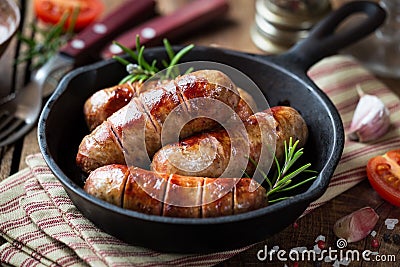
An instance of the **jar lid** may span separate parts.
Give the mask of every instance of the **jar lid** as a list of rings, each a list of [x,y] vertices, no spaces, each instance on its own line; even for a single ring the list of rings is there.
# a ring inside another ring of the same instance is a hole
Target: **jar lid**
[[[290,46],[294,44],[300,40],[306,38],[310,32],[307,30],[294,30],[290,28],[279,26],[281,25],[276,25],[266,20],[257,12],[255,16],[255,24],[258,29],[259,33],[267,38],[271,39],[275,42],[279,43],[283,45]]]
[[[263,33],[261,33],[256,24],[253,24],[250,29],[250,35],[253,42],[259,49],[269,54],[279,54],[284,52],[290,48],[290,47],[291,46],[282,44],[275,42],[271,39],[266,37]]]
[[[303,4],[303,8],[299,8],[295,9],[288,5],[281,4],[282,1],[260,0],[256,0],[256,11],[266,20],[276,25],[281,25],[282,27],[286,27],[294,29],[306,30],[309,29],[319,21],[323,17],[331,11],[330,1],[325,0],[313,1],[307,1],[309,2],[313,2],[313,5],[309,6],[305,5],[303,1],[298,0],[296,1]],[[285,1],[286,2],[292,2],[290,1]]]

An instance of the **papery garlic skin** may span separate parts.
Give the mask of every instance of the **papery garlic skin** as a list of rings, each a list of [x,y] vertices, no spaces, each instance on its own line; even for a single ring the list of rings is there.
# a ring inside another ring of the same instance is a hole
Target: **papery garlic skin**
[[[362,94],[360,99],[355,110],[349,130],[349,138],[354,141],[367,142],[377,139],[385,134],[389,130],[390,124],[389,110],[385,106],[383,102],[376,96],[366,94]]]
[[[372,230],[375,226],[380,216],[370,207],[364,207],[345,216],[337,220],[333,228],[334,233],[337,237],[346,239],[348,243],[360,241],[365,238]]]

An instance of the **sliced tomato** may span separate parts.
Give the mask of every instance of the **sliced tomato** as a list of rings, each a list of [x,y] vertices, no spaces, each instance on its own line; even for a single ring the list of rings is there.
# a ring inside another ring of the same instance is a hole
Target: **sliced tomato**
[[[82,29],[92,22],[102,13],[104,9],[104,3],[100,0],[34,0],[34,9],[37,17],[44,22],[54,24],[58,23],[65,14],[69,14],[69,18],[67,22],[67,28],[71,22],[71,15],[74,10],[78,10],[79,13],[76,19],[74,29],[78,31]]]
[[[393,204],[393,205],[400,206],[400,149],[396,150],[389,151],[383,155],[374,157],[369,160],[367,166],[367,174],[369,181],[372,186],[382,198]]]

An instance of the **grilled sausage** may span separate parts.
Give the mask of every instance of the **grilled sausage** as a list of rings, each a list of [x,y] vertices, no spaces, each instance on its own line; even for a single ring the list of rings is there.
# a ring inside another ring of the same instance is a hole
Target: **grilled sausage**
[[[84,114],[86,122],[91,132],[94,129],[104,121],[116,111],[128,104],[131,99],[138,96],[140,92],[141,84],[137,82],[133,83],[127,83],[100,90],[95,93],[85,102],[84,107]]]
[[[226,130],[220,130],[218,131],[208,132],[192,136],[177,143],[167,145],[162,148],[154,155],[151,166],[152,170],[162,173],[171,173],[190,176],[220,177],[226,169],[230,160],[231,154],[232,139]],[[285,149],[284,146],[284,141],[288,142],[291,136],[294,140],[299,140],[299,147],[304,146],[308,136],[308,131],[306,123],[299,113],[294,109],[290,107],[278,106],[263,112],[259,112],[249,117],[244,123],[247,132],[248,140],[244,137],[240,136],[243,140],[238,142],[249,142],[249,155],[242,155],[247,156],[256,162],[260,159],[260,154],[263,144],[261,131],[269,131],[268,127],[259,127],[259,117],[264,115],[269,116],[268,111],[273,115],[273,122],[271,131],[275,130],[276,138],[276,146],[275,155],[280,162],[283,158]],[[245,174],[252,175],[255,170],[255,166],[252,162],[248,162]]]
[[[148,85],[148,81],[144,87],[141,83],[136,82],[134,83],[126,83],[97,91],[84,103],[84,116],[90,131],[94,130],[99,125],[115,112],[129,103],[132,98],[137,96],[144,91],[152,87],[151,85]],[[239,117],[243,120],[247,119],[256,109],[256,105],[254,100],[250,94],[241,88],[237,88],[239,94],[241,98],[240,99],[235,110]]]
[[[134,167],[129,168],[125,165],[113,164],[101,167],[91,172],[84,185],[84,189],[87,193],[113,204],[124,208],[148,214],[163,216],[201,218],[222,216],[242,213],[268,206],[265,188],[258,186],[254,191],[249,185],[256,182],[248,178],[217,178],[189,177],[176,175],[160,174]]]
[[[249,116],[253,115],[257,110],[257,106],[253,98],[248,92],[243,89],[239,88],[237,88],[238,92],[240,96],[240,99],[237,106],[235,110],[239,117],[242,121],[246,120]]]
[[[149,164],[149,159],[161,146],[161,128],[169,137],[177,132],[179,137],[183,138],[204,130],[210,129],[216,126],[218,122],[208,118],[218,118],[219,121],[223,121],[232,115],[217,109],[210,109],[208,100],[216,100],[225,104],[233,109],[237,106],[239,99],[236,87],[228,77],[220,71],[210,70],[203,70],[181,76],[166,84],[160,84],[156,88],[144,92],[131,100],[129,104],[115,112],[105,121],[94,129],[92,133],[84,137],[79,147],[76,159],[77,165],[81,167],[83,171],[89,172],[101,166],[114,163],[125,164],[124,158],[129,160],[128,164],[143,167]],[[174,109],[175,119],[169,121],[169,128],[163,127],[167,117]],[[207,117],[201,115],[204,110],[208,112]],[[189,120],[190,116],[195,119]]]

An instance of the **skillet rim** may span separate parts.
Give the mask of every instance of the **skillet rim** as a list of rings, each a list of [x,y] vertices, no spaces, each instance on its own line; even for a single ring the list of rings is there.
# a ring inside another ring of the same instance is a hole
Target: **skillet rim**
[[[120,64],[112,59],[103,60],[98,62],[75,69],[70,72],[63,77],[53,94],[46,103],[39,119],[38,128],[38,138],[40,150],[46,163],[50,169],[63,186],[70,190],[80,197],[94,205],[104,208],[111,212],[138,219],[153,222],[168,224],[200,225],[229,223],[242,221],[263,216],[269,213],[273,213],[291,206],[295,203],[300,204],[309,204],[320,197],[326,190],[329,184],[330,180],[339,161],[344,147],[344,134],[342,122],[336,108],[326,94],[309,79],[304,70],[294,68],[286,69],[285,64],[281,64],[280,60],[284,60],[284,56],[265,56],[226,49],[203,46],[197,46],[192,50],[215,50],[230,56],[246,58],[248,60],[255,60],[260,63],[276,69],[287,74],[291,74],[291,77],[308,86],[313,94],[318,96],[320,101],[329,112],[330,121],[335,131],[335,136],[333,146],[326,162],[316,178],[307,190],[290,198],[259,209],[240,214],[230,215],[211,218],[188,218],[168,217],[157,215],[150,215],[116,206],[88,194],[70,178],[63,172],[50,153],[47,143],[46,134],[46,122],[48,117],[51,113],[52,107],[58,102],[61,95],[68,89],[68,85],[74,78],[87,72],[94,71],[111,64]],[[158,53],[166,50],[162,47],[156,47],[152,48],[147,48],[145,54]],[[332,110],[335,114],[338,118],[333,117]],[[174,45],[174,50],[178,47]],[[74,202],[73,198],[70,196],[71,200]]]

